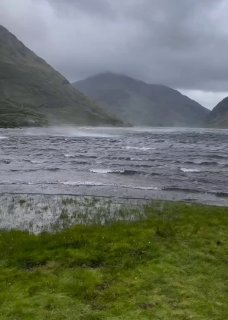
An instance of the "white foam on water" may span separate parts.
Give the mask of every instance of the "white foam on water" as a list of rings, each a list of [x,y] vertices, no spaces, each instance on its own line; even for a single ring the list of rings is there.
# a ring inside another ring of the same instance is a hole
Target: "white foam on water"
[[[129,188],[139,190],[160,190],[160,188],[153,186],[148,187],[140,186],[123,185],[120,185],[120,187]]]
[[[74,157],[74,155],[72,154],[64,154],[65,157],[68,158]]]
[[[131,157],[130,160],[133,161],[145,161],[145,159],[141,158],[137,158]]]
[[[124,173],[124,170],[120,170],[106,169],[90,169],[90,172],[95,173],[103,174],[112,173]]]
[[[62,181],[63,182],[59,182],[64,185],[75,186],[110,186],[113,184],[107,184],[99,182],[89,181]]]
[[[120,184],[110,183],[106,183],[91,181],[61,181],[63,182],[58,182],[64,185],[75,186],[102,186],[117,187],[130,189],[143,190],[160,190],[158,187],[154,186],[147,186],[149,187],[143,186],[139,186]]]
[[[157,148],[151,147],[138,147],[130,146],[126,146],[125,149],[129,150],[133,149],[131,150],[144,150],[142,151],[150,150],[154,150]]]
[[[202,170],[191,168],[181,168],[180,170],[183,172],[187,172],[185,173],[190,172],[190,173],[193,172],[199,172]]]

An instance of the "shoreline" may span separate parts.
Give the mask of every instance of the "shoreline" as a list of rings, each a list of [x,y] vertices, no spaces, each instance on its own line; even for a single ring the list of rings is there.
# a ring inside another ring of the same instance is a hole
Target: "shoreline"
[[[6,193],[0,195],[0,230],[18,230],[27,231],[36,234],[44,232],[50,232],[59,231],[77,224],[90,225],[96,224],[101,225],[105,225],[121,221],[137,221],[142,220],[148,217],[147,210],[148,206],[152,207],[160,212],[164,211],[168,206],[184,205],[201,208],[223,208],[228,211],[228,206],[224,206],[212,204],[198,203],[187,200],[183,201],[156,199],[113,197],[98,196],[100,197],[63,194],[25,194],[21,193],[15,194]]]

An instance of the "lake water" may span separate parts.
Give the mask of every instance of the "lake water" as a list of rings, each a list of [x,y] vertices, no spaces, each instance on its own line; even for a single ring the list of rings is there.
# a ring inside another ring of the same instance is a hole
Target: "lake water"
[[[182,200],[228,206],[228,130],[185,129],[161,128],[146,129],[138,128],[70,128],[15,129],[0,129],[0,193],[51,194],[87,195],[120,199],[155,199]]]

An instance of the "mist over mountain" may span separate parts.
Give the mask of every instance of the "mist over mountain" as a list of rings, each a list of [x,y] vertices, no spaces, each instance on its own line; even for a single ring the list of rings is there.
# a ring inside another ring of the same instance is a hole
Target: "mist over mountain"
[[[83,94],[71,86],[67,79],[63,77],[60,73],[56,71],[48,64],[29,49],[4,27],[0,25],[0,127],[37,126],[51,124],[65,124],[69,123],[83,125],[106,125],[121,124],[121,122],[102,111],[99,107]]]
[[[215,108],[211,111],[209,115],[208,114],[207,124],[209,127],[228,128],[228,97],[225,98],[215,106]]]
[[[203,126],[206,118],[210,111],[198,103],[183,95],[178,91],[163,85],[149,84],[126,76],[107,72],[96,75],[80,81],[73,83],[73,86],[81,91],[103,107],[106,111],[110,112],[129,124],[140,126],[177,126],[198,127]]]

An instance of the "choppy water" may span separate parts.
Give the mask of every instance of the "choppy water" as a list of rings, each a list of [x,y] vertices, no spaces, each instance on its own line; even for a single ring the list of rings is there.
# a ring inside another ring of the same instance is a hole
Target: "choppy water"
[[[0,129],[0,193],[29,193],[86,195],[121,198],[185,200],[213,204],[228,205],[228,130],[180,129],[136,129],[80,128],[52,128],[48,129]]]

